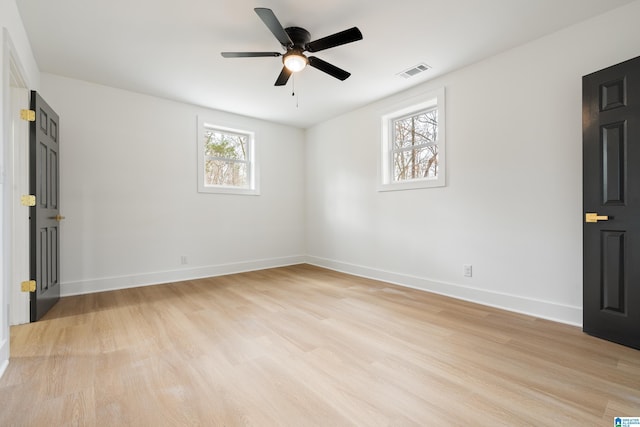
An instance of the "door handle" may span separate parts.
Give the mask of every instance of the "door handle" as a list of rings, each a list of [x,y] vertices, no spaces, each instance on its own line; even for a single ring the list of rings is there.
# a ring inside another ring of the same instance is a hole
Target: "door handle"
[[[59,222],[65,219],[65,217],[58,214],[54,217],[49,217],[49,219],[53,219]]]
[[[596,213],[585,213],[585,222],[588,223],[595,223],[599,221],[608,221],[609,217],[605,215],[599,215]]]

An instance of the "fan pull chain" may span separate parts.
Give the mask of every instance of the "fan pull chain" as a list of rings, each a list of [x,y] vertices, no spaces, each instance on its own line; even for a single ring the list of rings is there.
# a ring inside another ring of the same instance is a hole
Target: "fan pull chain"
[[[295,89],[295,74],[293,74],[292,79],[292,97],[295,96],[296,98],[296,108],[299,108],[299,96],[296,94]]]

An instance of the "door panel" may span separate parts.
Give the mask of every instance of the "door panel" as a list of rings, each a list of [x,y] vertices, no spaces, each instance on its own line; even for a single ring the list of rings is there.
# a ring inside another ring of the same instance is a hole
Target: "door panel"
[[[625,314],[625,277],[624,266],[626,262],[625,251],[625,232],[602,231],[601,235],[602,249],[601,247],[602,259],[602,310],[612,311]]]
[[[603,162],[603,205],[624,205],[624,171],[626,146],[625,143],[625,127],[623,122],[607,125],[602,128],[602,140],[603,146],[602,150]]]
[[[583,77],[583,205],[585,213],[595,213],[609,219],[596,222],[585,222],[583,227],[584,253],[583,270],[583,329],[587,333],[632,347],[640,348],[640,261],[640,205],[640,58],[636,58]]]
[[[31,109],[36,112],[36,121],[31,123],[30,130],[30,181],[31,193],[36,195],[36,206],[30,208],[30,254],[31,276],[36,282],[36,291],[31,293],[31,321],[38,321],[58,300],[60,295],[59,282],[59,250],[60,246],[59,237],[59,143],[58,139],[59,117],[43,99],[34,91],[31,91]]]

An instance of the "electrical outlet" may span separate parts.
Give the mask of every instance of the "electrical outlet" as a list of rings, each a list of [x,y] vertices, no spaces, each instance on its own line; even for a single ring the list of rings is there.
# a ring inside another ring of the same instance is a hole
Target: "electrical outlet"
[[[181,256],[181,264],[184,265],[188,264],[187,256],[183,256],[185,255]]]
[[[472,265],[468,264],[464,264],[466,265],[463,265],[463,275],[466,277],[472,277]]]

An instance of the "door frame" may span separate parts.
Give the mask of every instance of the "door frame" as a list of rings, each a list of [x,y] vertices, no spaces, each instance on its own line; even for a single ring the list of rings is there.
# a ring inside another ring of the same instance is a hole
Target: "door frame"
[[[12,156],[6,159],[12,162],[10,171],[12,187],[9,191],[11,198],[9,208],[13,211],[10,218],[11,226],[11,253],[13,258],[10,265],[12,271],[11,290],[10,325],[29,323],[29,293],[20,291],[18,284],[29,279],[29,208],[21,205],[18,201],[23,194],[29,194],[29,123],[19,118],[19,109],[28,109],[30,104],[30,91],[19,62],[16,58],[11,57],[11,84],[10,93],[11,101],[13,134],[11,152]]]
[[[1,323],[8,338],[9,326],[29,322],[29,294],[20,291],[20,282],[29,279],[29,259],[28,208],[21,205],[19,201],[22,194],[28,194],[28,164],[19,160],[28,158],[28,145],[29,123],[18,118],[19,112],[12,111],[17,108],[29,108],[29,89],[31,85],[7,29],[3,28],[2,94],[3,118],[3,165],[5,181],[3,187],[1,220],[3,237],[2,258],[2,282],[3,302],[0,308]],[[5,352],[9,355],[8,344]],[[4,310],[9,310],[8,315]],[[5,326],[6,321],[10,322]]]
[[[7,174],[11,173],[12,187],[9,191],[14,202],[10,207],[12,214],[10,219],[11,225],[11,253],[13,258],[11,265],[11,296],[10,325],[16,325],[30,322],[29,308],[30,300],[30,293],[20,291],[18,284],[30,278],[29,261],[29,208],[17,203],[21,195],[29,194],[29,168],[28,164],[29,158],[29,123],[19,118],[19,109],[28,109],[30,91],[24,86],[12,86],[10,90],[12,114],[13,138],[12,156],[7,159],[12,162],[11,171],[7,170]]]

